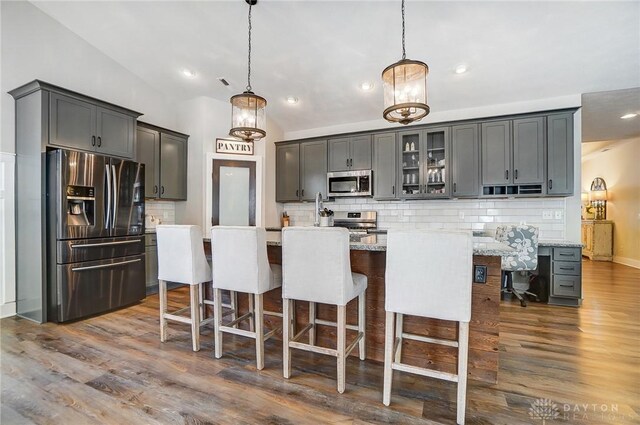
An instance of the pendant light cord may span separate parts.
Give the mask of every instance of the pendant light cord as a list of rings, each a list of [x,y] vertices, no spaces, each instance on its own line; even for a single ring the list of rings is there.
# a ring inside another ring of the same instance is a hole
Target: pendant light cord
[[[404,60],[406,59],[405,42],[405,0],[402,0],[402,5],[401,9],[402,13],[402,58]]]
[[[252,89],[251,84],[251,35],[252,27],[251,20],[252,2],[249,2],[248,23],[248,82],[246,88],[247,91],[251,92]]]

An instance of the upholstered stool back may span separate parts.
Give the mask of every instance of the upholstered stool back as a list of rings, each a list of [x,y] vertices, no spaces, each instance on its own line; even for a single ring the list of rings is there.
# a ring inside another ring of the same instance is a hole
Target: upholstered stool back
[[[354,281],[351,272],[349,249],[349,232],[346,228],[294,227],[283,228],[282,236],[283,298],[323,303],[337,305],[346,305],[354,296],[355,286],[359,283]]]
[[[213,274],[213,284],[214,288],[226,289],[245,293],[262,294],[281,285],[274,276],[268,261],[266,243],[266,230],[262,228],[249,226],[214,226],[211,231]],[[279,273],[280,267],[273,267]]]
[[[211,269],[205,257],[202,232],[199,226],[191,225],[160,225],[156,227],[158,256],[158,280],[194,285],[211,280]]]
[[[496,231],[496,240],[506,244],[517,251],[511,255],[502,257],[502,270],[509,271],[519,271],[536,270],[538,263],[538,242],[539,228],[528,225],[504,225],[498,227]]]
[[[385,310],[391,312],[454,321],[469,322],[471,314],[472,264],[473,249],[471,232],[431,230],[389,230],[387,236],[387,251],[385,285]]]

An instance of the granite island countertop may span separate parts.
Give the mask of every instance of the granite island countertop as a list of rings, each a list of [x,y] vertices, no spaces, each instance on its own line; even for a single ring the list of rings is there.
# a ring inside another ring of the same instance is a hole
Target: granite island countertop
[[[473,237],[473,254],[484,256],[504,256],[514,252],[514,249],[496,241],[495,239],[487,237]],[[374,234],[364,236],[352,235],[350,245],[350,250],[369,251],[386,251],[387,247],[386,242],[386,235]],[[267,246],[282,246],[281,232],[267,232]]]

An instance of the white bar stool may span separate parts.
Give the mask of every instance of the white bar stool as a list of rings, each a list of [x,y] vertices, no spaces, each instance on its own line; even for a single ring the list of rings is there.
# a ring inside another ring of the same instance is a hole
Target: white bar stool
[[[291,349],[294,348],[337,357],[337,387],[339,394],[345,391],[345,376],[346,358],[355,347],[359,345],[359,358],[365,360],[365,293],[367,286],[367,276],[351,272],[349,249],[349,233],[347,229],[337,228],[286,227],[282,233],[283,291],[283,372],[285,379],[291,376]],[[315,346],[315,330],[317,325],[329,325],[337,328],[337,349]],[[308,301],[310,322],[292,338],[294,326],[292,312],[294,300]],[[337,323],[315,319],[315,303],[333,304],[337,306]],[[358,296],[358,326],[346,325],[346,304]],[[346,329],[357,330],[357,336],[347,347],[346,343]],[[309,332],[309,344],[299,341],[306,332]]]
[[[473,249],[471,232],[444,231],[436,230],[411,231],[389,230],[387,237],[387,253],[385,283],[385,299],[386,321],[383,404],[390,405],[393,371],[397,370],[434,378],[457,382],[457,424],[463,424],[465,415],[469,325],[471,314],[471,305]],[[404,338],[432,344],[438,344],[458,348],[458,359],[457,374],[453,374],[409,365],[401,362],[401,346]],[[458,340],[448,340],[413,334],[403,332],[402,326],[403,322],[402,318],[404,314],[459,322],[458,331]]]
[[[282,317],[280,313],[264,311],[263,306],[263,294],[271,290],[281,287],[282,283],[282,270],[280,265],[270,265],[268,261],[266,243],[266,230],[262,228],[243,226],[214,226],[211,231],[213,270],[214,304],[214,319],[215,358],[222,358],[222,333],[225,332],[255,339],[256,343],[256,361],[258,370],[262,370],[264,366],[264,342],[281,329],[279,327],[264,334],[264,314]],[[220,294],[223,289],[249,294],[249,312],[223,326],[221,311],[222,307]],[[237,325],[245,320],[249,320],[250,331],[240,329]]]
[[[200,347],[199,336],[200,327],[211,322],[214,318],[204,319],[205,311],[205,305],[214,305],[213,301],[204,299],[204,284],[211,281],[211,269],[205,257],[201,227],[192,225],[160,225],[156,227],[158,255],[158,268],[160,311],[160,337],[162,342],[167,341],[167,320],[170,320],[191,325],[193,351],[199,351]],[[190,285],[190,306],[169,313],[167,307],[167,281]],[[234,294],[231,294],[231,308],[235,311]],[[187,310],[191,311],[188,317],[179,315]]]

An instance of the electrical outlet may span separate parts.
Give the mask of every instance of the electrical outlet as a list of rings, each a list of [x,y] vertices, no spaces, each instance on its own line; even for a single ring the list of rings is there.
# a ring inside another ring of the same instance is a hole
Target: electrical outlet
[[[556,210],[554,214],[554,218],[558,220],[561,220],[563,218],[563,214],[562,210]]]
[[[549,220],[553,219],[553,211],[552,211],[547,210],[543,211],[543,220]]]

